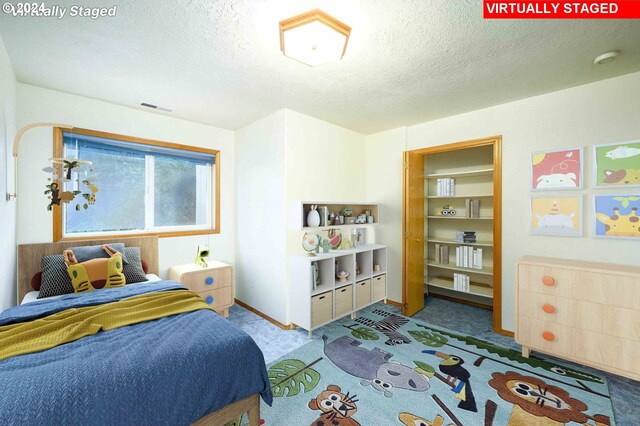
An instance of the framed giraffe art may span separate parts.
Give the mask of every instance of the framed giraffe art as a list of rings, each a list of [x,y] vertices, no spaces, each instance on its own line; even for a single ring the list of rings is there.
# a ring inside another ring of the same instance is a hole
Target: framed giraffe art
[[[626,195],[594,195],[594,207],[595,237],[608,238],[620,238],[640,240],[640,217],[637,212],[640,208],[640,194],[630,194]]]

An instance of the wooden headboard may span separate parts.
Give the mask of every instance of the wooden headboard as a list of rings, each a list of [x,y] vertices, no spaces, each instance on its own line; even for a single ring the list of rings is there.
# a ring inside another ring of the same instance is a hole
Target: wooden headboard
[[[32,290],[31,284],[31,280],[34,275],[41,271],[41,257],[56,254],[62,254],[63,250],[74,247],[106,244],[113,243],[124,243],[126,247],[139,247],[141,252],[141,258],[147,262],[149,267],[148,273],[158,274],[158,236],[150,236],[148,237],[138,237],[114,239],[86,240],[67,241],[63,242],[31,244],[22,244],[18,246],[18,299],[17,303],[19,304],[27,293]]]

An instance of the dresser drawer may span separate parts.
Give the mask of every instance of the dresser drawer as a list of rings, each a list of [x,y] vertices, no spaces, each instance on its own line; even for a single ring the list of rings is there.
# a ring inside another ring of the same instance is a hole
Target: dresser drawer
[[[224,287],[222,288],[214,289],[202,292],[196,293],[208,304],[214,309],[223,307],[227,307],[233,304],[232,287]]]
[[[386,274],[385,274],[374,277],[372,280],[372,286],[373,290],[372,295],[373,293],[372,301],[378,301],[386,298]]]
[[[610,366],[614,368],[634,373],[636,376],[640,374],[640,342],[634,341],[619,337],[610,336],[588,331],[577,331],[570,352],[571,357],[578,360],[582,359],[601,366],[605,369]]]
[[[335,289],[335,318],[339,318],[353,311],[353,285],[348,285]]]
[[[518,294],[518,315],[543,321],[553,322],[575,328],[623,338],[640,342],[640,311],[592,302],[546,295],[520,290]]]
[[[627,339],[574,328],[555,323],[546,322],[525,317],[518,317],[518,334],[517,339],[519,343],[552,354],[560,355],[577,362],[583,361],[587,364],[605,369],[609,367],[634,373],[636,375],[640,374],[640,342]],[[552,340],[545,340],[545,336],[554,338]]]
[[[620,275],[597,273],[582,271],[576,271],[575,276],[576,285],[579,289],[574,298],[636,310],[640,310],[640,278],[627,275]]]
[[[314,327],[321,324],[331,320],[333,317],[333,295],[332,291],[330,291],[311,297],[311,326]]]
[[[208,290],[226,287],[230,287],[232,284],[232,277],[231,268],[220,268],[222,269],[208,270],[204,270],[196,272],[185,273],[182,277],[181,282],[184,285],[194,292],[208,291]]]
[[[360,309],[365,306],[371,303],[372,300],[371,295],[371,279],[360,281],[355,284],[356,288],[356,310]]]
[[[519,289],[537,293],[551,295],[567,297],[573,297],[574,289],[574,270],[555,267],[521,264],[518,269],[518,283]]]
[[[560,324],[547,321],[543,321],[519,315],[516,336],[516,341],[523,345],[533,347],[549,353],[568,356],[571,350],[573,332],[570,327]],[[549,333],[546,339],[544,333]]]

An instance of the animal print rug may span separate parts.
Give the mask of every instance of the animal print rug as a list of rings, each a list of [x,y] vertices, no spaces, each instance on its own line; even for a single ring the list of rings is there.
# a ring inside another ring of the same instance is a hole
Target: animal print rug
[[[604,378],[583,372],[534,356],[529,359],[521,357],[520,353],[482,340],[378,309],[363,311],[355,321],[347,317],[324,328],[322,339],[316,339],[269,365],[268,372],[274,396],[273,407],[262,404],[261,411],[264,426],[292,425],[343,426],[444,426],[561,425],[565,424],[596,425],[615,424],[607,384]]]

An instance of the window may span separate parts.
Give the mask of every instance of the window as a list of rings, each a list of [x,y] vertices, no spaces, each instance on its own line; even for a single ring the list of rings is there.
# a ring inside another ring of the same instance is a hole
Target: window
[[[97,189],[95,204],[84,208],[85,200],[79,197],[62,207],[54,217],[54,240],[103,236],[150,234],[171,236],[213,233],[219,232],[218,206],[219,202],[219,152],[194,147],[147,140],[80,129],[65,130],[56,128],[56,156],[75,158],[92,161],[90,176],[94,176]],[[66,183],[68,190],[74,190],[75,183]]]

